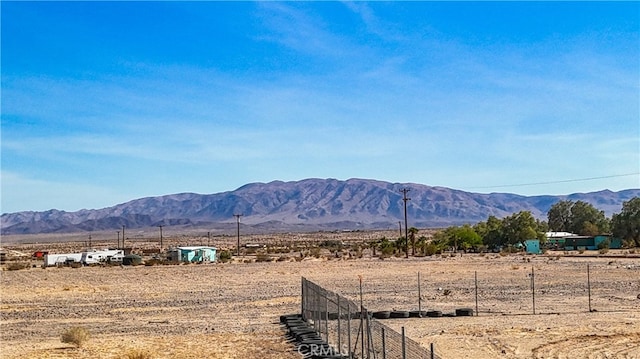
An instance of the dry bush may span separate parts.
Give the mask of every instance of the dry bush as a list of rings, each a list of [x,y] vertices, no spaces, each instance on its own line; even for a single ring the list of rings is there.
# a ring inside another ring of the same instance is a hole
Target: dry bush
[[[123,358],[124,359],[151,359],[153,358],[153,354],[148,351],[140,349],[132,349],[127,352]]]
[[[90,335],[88,330],[82,327],[72,327],[63,332],[60,340],[64,343],[72,344],[79,348],[87,341],[89,341]]]
[[[320,258],[321,252],[321,248],[317,247],[315,247],[310,250],[310,255],[316,258]]]
[[[27,262],[14,262],[7,264],[6,268],[10,271],[26,269],[30,267],[30,264]]]
[[[151,266],[160,265],[164,263],[163,260],[155,258],[153,258],[151,259],[145,260],[144,265],[147,266]]]
[[[271,262],[273,259],[269,254],[263,253],[258,253],[256,256],[256,262]]]

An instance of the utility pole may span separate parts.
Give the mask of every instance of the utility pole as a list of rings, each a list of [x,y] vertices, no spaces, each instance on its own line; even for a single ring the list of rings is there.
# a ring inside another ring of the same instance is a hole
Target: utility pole
[[[208,230],[207,235],[208,240],[207,242],[207,246],[210,246],[210,233]]]
[[[125,245],[125,225],[123,225],[122,228],[122,248],[124,251]]]
[[[242,214],[234,214],[234,217],[236,217],[237,223],[237,256],[241,255],[240,254],[240,217],[244,215]]]
[[[120,231],[117,231],[117,249],[120,249]]]
[[[160,233],[160,250],[162,253],[163,245],[163,234],[162,230],[163,226],[161,225],[159,225]]]
[[[89,242],[89,246],[90,250],[92,248],[92,244],[91,240],[92,238],[90,234],[88,238]]]
[[[400,192],[404,193],[403,194],[404,209],[405,229],[406,254],[406,258],[408,258],[408,246],[409,248],[408,241],[408,232],[407,211],[407,201],[411,199],[407,197],[407,193],[411,190],[407,188],[403,188]]]

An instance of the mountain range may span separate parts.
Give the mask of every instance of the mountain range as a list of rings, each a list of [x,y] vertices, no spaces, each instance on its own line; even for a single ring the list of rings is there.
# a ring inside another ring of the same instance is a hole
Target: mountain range
[[[557,196],[551,195],[527,196],[505,193],[482,194],[412,183],[392,183],[375,180],[361,179],[338,180],[334,179],[307,179],[299,181],[247,184],[233,191],[211,194],[184,193],[137,199],[110,207],[69,212],[54,209],[40,212],[29,211],[1,214],[1,234],[6,235],[15,234],[70,233],[86,231],[114,230],[125,226],[130,229],[163,226],[189,228],[214,228],[225,229],[236,228],[236,214],[242,214],[241,220],[244,230],[270,232],[278,231],[382,229],[397,228],[399,222],[404,223],[404,205],[402,189],[407,189],[407,215],[409,225],[421,228],[439,227],[484,221],[491,215],[501,218],[522,211],[529,211],[537,218],[545,220],[550,206],[561,200],[584,201],[605,212],[607,217],[620,211],[623,202],[640,195],[640,189],[631,189],[614,192],[608,190]]]

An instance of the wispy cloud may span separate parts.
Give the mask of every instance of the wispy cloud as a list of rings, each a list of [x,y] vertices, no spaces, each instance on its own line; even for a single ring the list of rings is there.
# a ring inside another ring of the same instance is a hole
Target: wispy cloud
[[[117,63],[113,72],[54,73],[13,73],[3,68],[2,99],[2,134],[3,172],[13,173],[17,181],[43,178],[52,183],[98,183],[112,172],[125,166],[143,182],[150,171],[163,181],[143,188],[146,194],[180,188],[207,192],[214,184],[228,190],[231,177],[237,185],[254,180],[297,179],[308,177],[368,177],[401,182],[418,182],[464,188],[479,183],[521,182],[520,177],[535,181],[557,175],[558,168],[572,177],[589,177],[591,171],[630,172],[624,168],[637,167],[640,130],[637,48],[627,49],[638,34],[611,35],[623,44],[609,45],[596,35],[537,39],[531,42],[467,41],[432,28],[421,19],[419,28],[397,22],[381,10],[394,4],[360,3],[329,4],[264,2],[256,4],[252,47],[265,48],[263,58],[242,62],[229,70],[212,59],[207,62],[165,62],[134,58]],[[114,175],[114,186],[135,187],[130,179]],[[345,24],[326,14],[337,9]],[[474,176],[460,175],[469,170]]]

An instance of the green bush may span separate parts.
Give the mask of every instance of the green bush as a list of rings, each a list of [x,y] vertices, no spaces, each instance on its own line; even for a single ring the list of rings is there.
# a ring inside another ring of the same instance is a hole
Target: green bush
[[[219,253],[218,258],[220,262],[225,263],[231,260],[232,258],[232,253],[228,250],[224,250]]]
[[[82,327],[72,327],[63,332],[60,340],[64,343],[72,344],[79,348],[87,341],[89,341],[90,335],[88,330]]]

